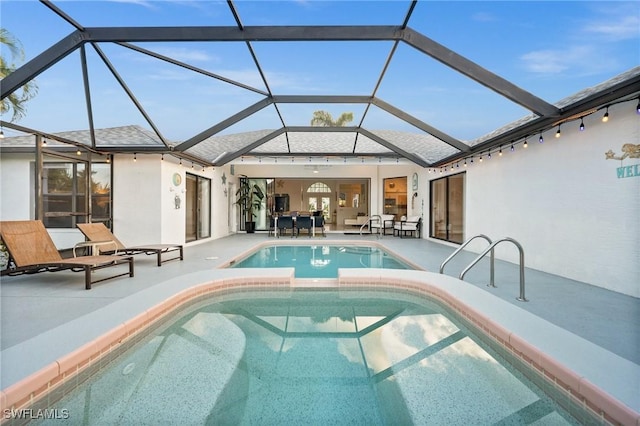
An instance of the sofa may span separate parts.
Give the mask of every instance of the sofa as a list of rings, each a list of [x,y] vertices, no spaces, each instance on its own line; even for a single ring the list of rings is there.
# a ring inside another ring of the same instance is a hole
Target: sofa
[[[369,219],[369,217],[367,216],[358,216],[355,218],[350,218],[344,219],[344,225],[347,226],[361,226],[366,223]]]

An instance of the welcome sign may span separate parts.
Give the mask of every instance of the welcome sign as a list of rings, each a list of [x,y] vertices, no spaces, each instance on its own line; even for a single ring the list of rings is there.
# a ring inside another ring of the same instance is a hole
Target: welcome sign
[[[627,143],[622,146],[622,155],[617,155],[611,150],[605,153],[605,157],[608,161],[610,159],[623,161],[628,158],[640,158],[640,144],[633,144]],[[618,179],[636,177],[640,177],[640,163],[632,165],[621,166],[616,169]]]

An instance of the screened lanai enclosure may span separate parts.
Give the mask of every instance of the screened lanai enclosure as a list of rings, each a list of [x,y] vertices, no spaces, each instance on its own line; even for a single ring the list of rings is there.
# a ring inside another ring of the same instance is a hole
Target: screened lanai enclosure
[[[406,1],[338,2],[201,1],[195,2],[43,2],[2,2],[3,26],[23,43],[27,62],[2,79],[1,96],[3,100],[31,81],[39,82],[37,96],[29,101],[25,116],[16,123],[6,113],[2,118],[3,129],[12,135],[38,135],[51,143],[63,142],[98,161],[108,153],[166,153],[202,167],[218,166],[241,159],[271,161],[284,158],[291,162],[341,161],[406,162],[433,168],[521,142],[531,135],[595,113],[602,114],[608,103],[636,98],[640,81],[637,57],[610,67],[608,82],[602,84],[602,74],[576,71],[560,88],[546,84],[541,70],[546,60],[533,64],[535,55],[569,48],[573,41],[552,18],[553,2],[500,2],[501,19],[493,18],[491,3]],[[532,71],[517,68],[506,34],[517,32],[529,56],[520,61],[539,73],[540,79],[531,79]],[[618,16],[638,15],[632,3],[615,3]],[[107,129],[133,125],[131,134],[117,135]],[[30,36],[33,27],[46,28],[47,38]],[[581,8],[596,7],[582,2],[572,13],[579,19]],[[338,120],[342,113],[352,114],[352,120]],[[315,112],[327,112],[311,125]],[[519,26],[523,15],[529,16],[526,27]],[[445,17],[458,27],[453,29],[443,23]],[[631,36],[628,51],[638,50]]]
[[[151,153],[197,171],[236,164],[318,167],[370,165],[418,166],[432,171],[455,170],[541,137],[543,133],[581,124],[586,116],[608,116],[610,107],[620,103],[638,104],[640,81],[638,58],[626,53],[637,50],[639,12],[634,2],[566,2],[312,1],[195,1],[124,1],[58,2],[2,1],[2,27],[15,37],[25,52],[0,84],[3,104],[24,93],[25,86],[37,87],[20,117],[3,110],[0,151],[32,158],[33,217],[42,219],[48,228],[73,228],[82,221],[113,222],[114,158],[128,156],[135,161]],[[374,208],[368,176],[352,190],[339,188],[352,184],[352,176],[333,182],[321,181],[334,192],[308,195],[305,189],[287,193],[295,210],[322,210],[328,224],[350,227],[373,209],[400,219],[415,206],[408,174],[385,175]],[[464,240],[464,177],[431,181],[428,224],[430,237],[459,243]],[[182,176],[188,188],[184,194],[172,193],[176,209],[186,209],[186,242],[211,237],[211,196],[219,192],[209,179],[188,172]],[[250,177],[259,180],[268,194],[259,213],[257,229],[266,230],[282,189],[273,188],[278,178],[259,172]],[[46,36],[32,29],[46,27]]]

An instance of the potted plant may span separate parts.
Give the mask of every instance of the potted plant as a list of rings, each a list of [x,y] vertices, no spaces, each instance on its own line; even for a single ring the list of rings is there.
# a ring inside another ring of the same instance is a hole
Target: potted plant
[[[243,175],[240,179],[239,187],[236,193],[236,204],[241,206],[241,214],[244,214],[245,224],[245,229],[247,233],[253,233],[255,230],[255,223],[254,218],[257,216],[255,212],[260,210],[262,207],[262,201],[264,198],[264,193],[260,187],[256,184],[252,184],[249,178]]]
[[[7,269],[9,264],[10,256],[6,247],[3,241],[0,238],[0,271]]]

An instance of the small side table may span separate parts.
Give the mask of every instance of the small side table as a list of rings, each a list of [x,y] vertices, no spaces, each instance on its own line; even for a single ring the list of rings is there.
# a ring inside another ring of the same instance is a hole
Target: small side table
[[[109,240],[102,241],[88,241],[80,242],[75,245],[73,249],[73,256],[76,257],[76,249],[81,248],[89,248],[89,254],[93,256],[99,254],[98,247],[108,245],[112,245],[115,253],[113,254],[117,254],[117,245],[115,241]]]

